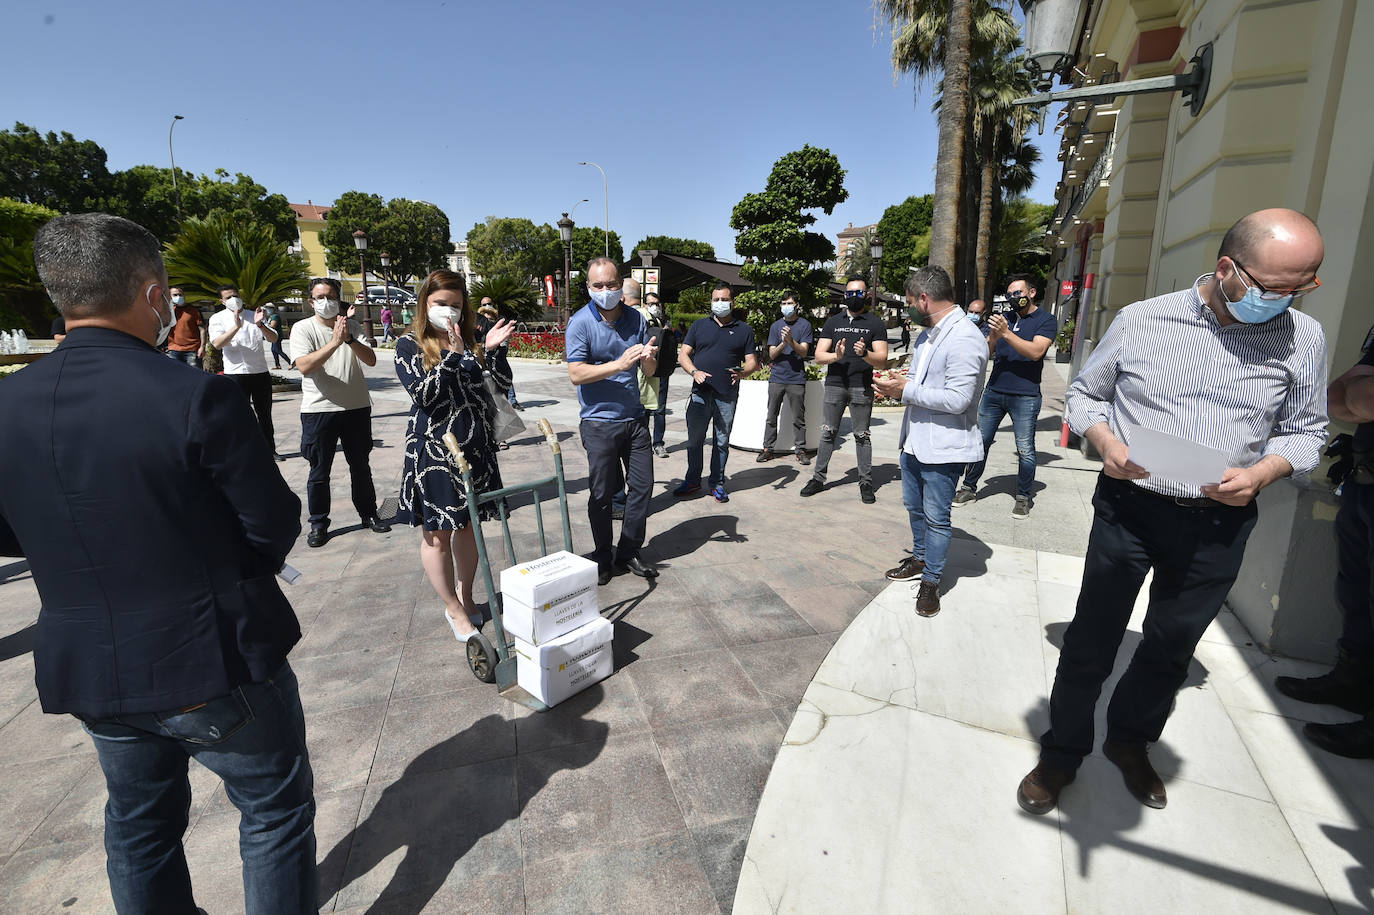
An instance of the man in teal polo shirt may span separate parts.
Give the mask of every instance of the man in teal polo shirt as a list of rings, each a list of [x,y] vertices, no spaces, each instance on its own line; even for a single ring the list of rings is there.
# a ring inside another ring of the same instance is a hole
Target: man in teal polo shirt
[[[588,262],[586,276],[591,302],[576,312],[568,323],[565,341],[570,381],[578,388],[581,439],[588,458],[589,487],[588,516],[594,542],[593,560],[598,564],[600,585],[608,583],[616,569],[652,579],[659,573],[642,562],[638,553],[644,541],[648,508],[653,482],[653,460],[646,411],[641,401],[637,369],[651,376],[657,368],[657,344],[649,337],[644,319],[636,310],[622,306],[622,282],[615,261],[601,256]],[[619,542],[612,551],[612,498],[625,486],[629,488]]]

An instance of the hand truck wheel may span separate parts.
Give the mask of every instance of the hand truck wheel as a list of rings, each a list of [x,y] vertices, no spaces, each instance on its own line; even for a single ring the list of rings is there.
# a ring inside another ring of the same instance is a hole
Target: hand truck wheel
[[[474,676],[484,683],[493,683],[496,678],[496,665],[498,660],[495,651],[486,637],[480,631],[468,639],[465,644],[467,661]]]

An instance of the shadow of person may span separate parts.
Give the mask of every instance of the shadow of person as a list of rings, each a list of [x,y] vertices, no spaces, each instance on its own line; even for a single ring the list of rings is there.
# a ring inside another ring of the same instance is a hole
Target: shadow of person
[[[487,742],[494,728],[514,728],[515,722],[493,713],[418,755],[397,780],[386,786],[363,820],[331,849],[318,866],[321,903],[357,883],[370,883],[369,874],[404,848],[404,852],[389,879],[368,907],[367,912],[412,915],[422,912],[451,879],[471,880],[511,866],[505,857],[519,858],[518,839],[507,824],[518,820],[525,806],[558,772],[587,766],[602,753],[609,729],[605,723],[583,719],[577,722],[578,741],[541,754],[537,764],[524,765],[516,755],[467,765],[455,765],[464,754],[459,748]],[[594,708],[602,694],[597,685],[562,712],[556,707],[543,715],[581,717]]]
[[[656,534],[644,545],[643,553],[658,563],[691,554],[708,541],[743,543],[748,541],[748,537],[738,532],[738,516],[718,514],[688,518],[671,527]]]
[[[16,632],[0,638],[0,662],[6,661],[32,651],[34,645],[36,630],[36,622]]]
[[[16,580],[22,577],[28,577],[30,570],[27,560],[21,560],[0,566],[0,583],[6,583],[11,580]]]

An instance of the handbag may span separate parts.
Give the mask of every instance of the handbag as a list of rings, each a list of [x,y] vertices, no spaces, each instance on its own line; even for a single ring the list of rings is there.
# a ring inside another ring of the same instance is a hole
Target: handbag
[[[499,389],[494,379],[489,371],[483,371],[483,387],[487,417],[495,442],[503,442],[507,441],[525,430],[525,424]]]

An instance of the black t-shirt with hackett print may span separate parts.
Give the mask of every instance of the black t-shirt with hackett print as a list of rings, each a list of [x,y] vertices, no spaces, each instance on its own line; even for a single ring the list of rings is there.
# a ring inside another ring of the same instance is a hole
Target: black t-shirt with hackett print
[[[857,315],[850,315],[847,310],[841,310],[826,321],[817,339],[829,338],[831,352],[838,352],[843,341],[844,351],[840,359],[827,366],[826,386],[868,387],[871,383],[874,369],[864,358],[854,353],[853,346],[860,339],[864,340],[866,350],[871,352],[876,341],[886,341],[887,329],[881,319],[867,310]]]

